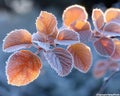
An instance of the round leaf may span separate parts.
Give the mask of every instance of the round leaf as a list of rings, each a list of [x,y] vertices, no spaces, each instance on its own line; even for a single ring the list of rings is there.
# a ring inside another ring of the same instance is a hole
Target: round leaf
[[[37,55],[36,55],[29,51],[25,50],[21,50],[21,51],[16,52],[10,56],[7,62],[6,71],[6,73],[8,81],[9,84],[17,86],[23,86],[28,84],[34,80],[39,76],[40,71],[42,64],[41,66],[41,62]]]
[[[113,41],[109,38],[105,37],[101,37],[101,38],[97,40],[94,42],[94,46],[96,50],[100,55],[107,56],[111,56],[115,48],[114,45]]]
[[[92,64],[92,54],[90,48],[86,45],[82,43],[75,43],[77,44],[73,44],[69,46],[67,50],[72,54],[74,61],[74,67],[80,71],[84,73],[86,73],[88,71]]]
[[[63,14],[63,21],[66,26],[70,26],[71,24],[77,20],[87,20],[88,16],[86,11],[84,7],[77,5],[73,5],[69,7],[65,9],[65,10]]]

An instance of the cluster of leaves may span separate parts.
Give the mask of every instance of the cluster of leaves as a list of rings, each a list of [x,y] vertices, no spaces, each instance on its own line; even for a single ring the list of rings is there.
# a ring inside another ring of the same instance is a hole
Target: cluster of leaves
[[[91,26],[89,22],[87,21],[88,17],[88,15],[84,7],[77,5],[72,5],[64,10],[62,18],[63,22],[63,26],[59,28],[58,30],[56,17],[51,13],[45,11],[41,11],[40,15],[37,18],[36,22],[36,26],[37,32],[32,34],[32,35],[26,30],[25,29],[21,29],[15,30],[9,33],[5,38],[3,44],[3,51],[8,52],[13,52],[15,51],[9,58],[7,62],[6,71],[7,79],[9,84],[17,86],[22,86],[28,84],[37,78],[39,74],[42,67],[41,59],[38,56],[39,53],[43,54],[43,55],[46,59],[52,68],[57,72],[59,76],[64,76],[68,75],[71,71],[73,67],[80,71],[80,72],[87,73],[90,68],[92,64],[92,55],[90,47],[85,44],[85,42],[90,42],[91,40],[94,44],[95,48],[101,55],[110,57],[114,59],[120,59],[120,51],[119,53],[120,47],[120,41],[117,39],[113,38],[113,36],[120,36],[120,10],[118,9],[108,9],[105,13],[105,17],[103,13],[100,9],[94,9],[92,14],[92,18],[95,28],[94,30],[91,30]],[[23,48],[31,48],[29,47],[33,46],[38,49],[37,50],[37,54],[30,51],[28,50],[23,50]],[[101,65],[101,64],[98,65],[103,66],[107,64],[105,64]],[[62,48],[57,46],[62,45]],[[99,76],[99,71],[97,75],[95,76]]]

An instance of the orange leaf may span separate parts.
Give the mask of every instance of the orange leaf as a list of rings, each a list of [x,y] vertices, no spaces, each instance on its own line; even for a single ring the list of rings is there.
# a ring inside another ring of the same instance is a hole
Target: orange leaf
[[[74,61],[74,67],[80,71],[84,73],[86,73],[89,69],[91,67],[92,61],[92,54],[90,48],[86,45],[82,43],[75,43],[77,44],[73,44],[69,46],[67,50],[72,54]]]
[[[60,31],[57,36],[55,41],[57,44],[64,45],[69,45],[77,42],[81,42],[78,40],[80,40],[79,38],[79,34],[71,30],[67,29],[64,29]]]
[[[114,45],[113,41],[109,38],[105,37],[101,37],[101,38],[94,42],[94,46],[97,51],[100,55],[107,56],[111,56],[115,48]]]
[[[49,13],[45,11],[41,11],[40,16],[37,18],[36,23],[36,27],[39,32],[45,34],[45,35],[49,35],[53,33],[57,25],[57,21],[55,17],[52,13]]]
[[[108,64],[106,60],[102,60],[98,62],[97,62],[93,70],[93,74],[95,78],[100,78],[105,75],[106,72],[108,67]]]
[[[32,42],[32,37],[30,33],[26,30],[22,29],[18,29],[20,30],[15,30],[9,33],[5,38],[3,44],[3,51],[10,52],[12,52],[23,48],[27,48],[31,46]]]
[[[96,30],[98,31],[103,27],[104,23],[104,15],[101,9],[93,9],[92,13],[92,17],[93,23],[95,27]]]
[[[106,22],[108,22],[118,19],[120,19],[120,9],[116,8],[110,8],[106,10],[105,15]]]
[[[6,68],[6,72],[8,81],[9,84],[17,86],[23,86],[28,84],[37,78],[39,75],[41,67],[42,67],[41,62],[39,58],[39,57],[31,52],[26,50],[22,50],[17,52],[16,52],[9,57]]]
[[[71,28],[75,30],[76,32],[89,30],[92,29],[90,27],[90,23],[88,21],[82,20],[79,20],[75,21],[75,22],[71,24]]]
[[[113,58],[111,59],[120,60],[120,40],[116,39],[113,40],[113,41],[115,45],[115,50],[111,56]]]
[[[73,6],[68,6],[70,7],[66,8],[63,14],[63,18],[62,16],[63,20],[63,21],[66,26],[70,26],[71,24],[77,20],[87,20],[88,16],[86,11],[84,7],[77,5],[71,5]]]
[[[53,69],[59,74],[57,75],[64,76],[65,76],[69,74],[72,68],[72,57],[69,52],[62,48],[55,48],[52,50],[50,50],[44,53],[45,57],[48,61],[48,62]]]

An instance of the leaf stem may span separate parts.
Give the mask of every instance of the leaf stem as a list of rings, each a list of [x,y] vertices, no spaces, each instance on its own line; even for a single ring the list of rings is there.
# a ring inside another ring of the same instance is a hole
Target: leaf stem
[[[98,93],[98,94],[102,94],[103,93],[105,88],[108,83],[116,74],[120,72],[120,70],[118,69],[115,71],[108,77],[104,80],[103,84],[100,89]]]

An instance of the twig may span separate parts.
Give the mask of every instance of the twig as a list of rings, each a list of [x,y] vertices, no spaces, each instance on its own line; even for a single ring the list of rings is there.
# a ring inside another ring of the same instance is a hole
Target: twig
[[[118,73],[120,72],[120,70],[117,70],[113,72],[109,77],[105,79],[103,84],[98,93],[98,94],[102,94],[103,93],[105,88],[108,83],[112,78],[113,77]]]

